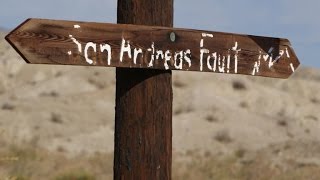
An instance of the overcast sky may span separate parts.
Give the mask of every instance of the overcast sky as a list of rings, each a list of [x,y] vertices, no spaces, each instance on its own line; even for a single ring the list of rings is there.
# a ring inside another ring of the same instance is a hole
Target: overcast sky
[[[320,50],[320,0],[314,0],[243,0],[239,1],[231,0],[175,0],[175,9],[174,26],[177,27],[198,29],[216,31],[221,31],[266,36],[289,38],[302,64],[306,66],[311,66],[320,68],[320,60],[318,55]],[[26,19],[31,17],[38,18],[46,18],[68,20],[86,21],[107,22],[116,23],[116,10],[117,0],[5,0],[1,2],[0,11],[0,26],[9,29],[13,28]]]

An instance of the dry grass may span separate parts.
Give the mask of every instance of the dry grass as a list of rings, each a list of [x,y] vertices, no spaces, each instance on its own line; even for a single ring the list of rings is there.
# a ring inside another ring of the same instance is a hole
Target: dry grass
[[[7,110],[11,111],[15,109],[15,105],[14,105],[11,103],[7,103],[9,102],[5,103],[4,103],[1,108],[3,110]]]
[[[179,88],[184,88],[188,85],[186,83],[180,80],[174,80],[173,82],[173,86]]]
[[[59,175],[54,178],[56,180],[95,180],[96,178],[92,175],[91,174],[86,172],[83,170],[80,169],[72,172],[70,172]]]
[[[107,87],[107,83],[100,77],[96,78],[98,77],[92,78],[94,77],[90,78],[89,77],[88,82],[93,85],[98,89],[103,89]]]
[[[50,121],[54,123],[61,124],[63,123],[63,119],[61,114],[55,113],[51,113],[51,117]]]
[[[39,96],[44,97],[55,97],[53,98],[59,97],[59,93],[55,91],[50,91],[52,92],[44,92],[39,94]]]
[[[227,143],[225,144],[233,142],[232,141],[232,139],[228,131],[226,130],[222,130],[218,132],[217,133],[214,138],[216,138],[214,139],[221,143]]]
[[[199,155],[199,153],[193,153],[191,161],[187,162],[181,162],[173,164],[173,179],[178,180],[191,180],[195,179],[208,180],[216,179],[221,180],[315,180],[320,179],[320,166],[298,166],[298,164],[294,162],[290,162],[292,163],[286,167],[274,166],[274,163],[270,161],[270,159],[263,154],[257,154],[252,161],[244,163],[239,159],[238,155],[243,156],[245,152],[241,150],[240,154],[235,153],[235,156],[232,156],[221,158],[216,157],[212,155]]]
[[[210,115],[207,115],[205,119],[207,119],[205,120],[211,123],[216,122],[218,122],[219,121],[217,117],[212,114],[208,114]]]
[[[314,115],[307,115],[309,116],[305,116],[305,118],[310,120],[317,121],[318,121],[318,117],[317,117]]]
[[[190,113],[194,111],[194,107],[190,104],[186,105],[180,106],[176,108],[175,108],[173,113],[175,114],[173,115],[178,115],[186,113]]]
[[[282,118],[281,120],[280,118],[277,122],[279,126],[286,127],[288,126],[288,123],[286,119]]]
[[[239,104],[240,107],[245,109],[249,108],[249,106],[248,102],[243,101],[242,100]]]
[[[242,161],[247,154],[253,153],[241,148],[232,155],[223,157],[219,157],[209,152],[203,153],[195,151],[190,151],[184,154],[174,154],[172,175],[174,180],[192,180],[196,179],[207,180],[217,179],[222,180],[289,180],[320,179],[320,167],[315,165],[301,165],[293,161],[288,163],[286,167],[277,166],[272,162],[268,156],[262,153],[254,154],[253,158],[249,161]],[[113,154],[97,153],[91,157],[85,156],[80,156],[72,158],[65,157],[63,153],[49,152],[39,148],[33,148],[34,145],[30,145],[20,146],[10,145],[10,148],[6,151],[1,150],[0,157],[7,156],[15,156],[19,158],[17,161],[0,162],[0,178],[7,178],[11,180],[35,180],[39,179],[60,180],[105,180],[112,179],[113,167]]]
[[[247,90],[247,87],[245,83],[241,81],[237,80],[234,80],[232,83],[233,88],[236,90]]]
[[[318,98],[314,97],[309,100],[314,104],[320,104],[320,100]]]
[[[72,158],[68,158],[63,155],[63,153],[55,152],[49,152],[36,146],[36,145],[31,143],[23,146],[9,145],[7,151],[1,150],[0,157],[15,157],[16,159],[12,160],[0,161],[0,179],[7,178],[7,179],[24,180],[50,179],[55,180],[83,180],[106,179],[112,179],[112,170],[113,154],[101,154],[97,153],[94,155],[89,157],[84,155]]]

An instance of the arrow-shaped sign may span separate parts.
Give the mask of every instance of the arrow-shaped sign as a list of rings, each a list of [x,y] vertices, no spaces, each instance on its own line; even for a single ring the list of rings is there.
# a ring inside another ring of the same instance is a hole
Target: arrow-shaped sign
[[[83,22],[63,21],[39,19],[29,19],[7,35],[6,39],[25,60],[26,62],[36,64],[90,65],[95,66],[162,69],[211,72],[233,74],[240,74],[284,78],[289,77],[297,68],[300,64],[296,55],[287,39],[275,38],[207,31],[159,27],[115,24]]]

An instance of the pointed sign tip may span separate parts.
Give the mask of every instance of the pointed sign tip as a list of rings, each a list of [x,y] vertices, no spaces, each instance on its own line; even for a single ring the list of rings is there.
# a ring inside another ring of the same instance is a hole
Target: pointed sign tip
[[[10,44],[11,44],[10,37],[10,33],[5,36],[5,40]]]
[[[28,22],[33,19],[31,18],[29,18],[24,21],[14,29],[8,33],[5,37],[6,41],[10,43],[12,46],[13,44],[11,40],[11,37],[14,33],[15,35],[15,32]]]
[[[18,52],[16,49],[16,47],[13,42],[12,40],[12,36],[13,32],[12,30],[10,33],[5,36],[5,39],[11,46],[12,47]]]
[[[27,62],[25,63],[30,63],[30,61],[26,59],[26,58],[18,49],[14,42],[14,37],[17,31],[28,22],[33,19],[31,18],[29,18],[27,19],[14,29],[5,36],[5,40],[10,44],[12,48],[14,48],[17,53]]]

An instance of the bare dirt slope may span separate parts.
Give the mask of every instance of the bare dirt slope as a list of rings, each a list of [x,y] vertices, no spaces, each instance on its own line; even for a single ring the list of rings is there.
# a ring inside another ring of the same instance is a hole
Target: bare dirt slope
[[[233,75],[226,75],[206,73],[174,72],[174,90],[173,145],[175,158],[174,165],[176,172],[174,177],[184,179],[194,179],[188,175],[188,165],[191,161],[200,162],[196,159],[217,159],[235,156],[239,159],[233,162],[253,162],[262,154],[272,166],[276,165],[285,169],[295,163],[305,166],[320,167],[320,92],[320,70],[308,68],[300,68],[294,76],[287,80],[272,79]],[[68,66],[27,65],[3,39],[5,33],[0,33],[0,152],[15,147],[24,146],[28,144],[49,153],[58,153],[67,159],[85,155],[90,157],[99,154],[113,154],[114,115],[115,83],[115,72],[113,68],[76,67]],[[212,179],[216,173],[204,171],[203,179]],[[0,163],[0,169],[9,165]],[[6,174],[8,170],[0,171],[0,180],[1,173]],[[102,179],[108,176],[95,176]]]

